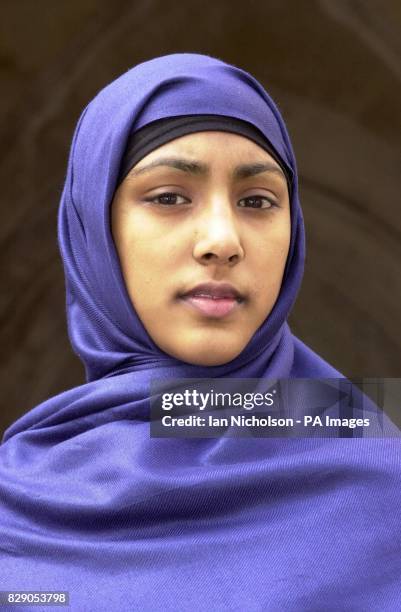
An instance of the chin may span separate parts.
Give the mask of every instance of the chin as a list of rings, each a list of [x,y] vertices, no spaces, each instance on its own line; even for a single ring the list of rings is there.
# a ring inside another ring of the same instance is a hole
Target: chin
[[[203,349],[199,349],[189,352],[181,353],[177,358],[190,364],[202,366],[216,366],[223,365],[235,359],[239,355],[243,348],[221,351],[211,350],[210,346]]]
[[[208,334],[203,330],[193,329],[189,330],[176,330],[173,336],[163,338],[164,342],[160,338],[154,338],[155,343],[166,353],[174,358],[189,364],[201,366],[219,366],[230,362],[236,358],[248,344],[250,337],[244,333],[240,334],[241,330],[221,330],[222,334],[217,330],[208,330]]]

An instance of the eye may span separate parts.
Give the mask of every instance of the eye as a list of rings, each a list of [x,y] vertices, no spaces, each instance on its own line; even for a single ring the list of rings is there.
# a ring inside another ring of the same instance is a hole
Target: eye
[[[190,201],[183,196],[179,194],[171,192],[166,192],[150,198],[146,198],[146,201],[166,206],[170,206],[187,203]]]
[[[268,198],[264,196],[248,196],[250,197],[242,198],[238,203],[239,207],[249,208],[262,209],[268,209],[277,206],[273,201]]]

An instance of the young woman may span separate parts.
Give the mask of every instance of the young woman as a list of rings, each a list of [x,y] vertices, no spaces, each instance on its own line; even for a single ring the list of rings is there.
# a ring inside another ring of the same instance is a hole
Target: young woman
[[[152,378],[334,378],[343,376],[291,334],[286,320],[301,284],[304,259],[304,227],[298,195],[296,164],[287,131],[275,104],[254,77],[219,60],[196,54],[174,54],[139,64],[98,93],[82,113],[74,135],[59,215],[59,239],[66,277],[68,327],[72,346],[86,366],[87,383],[46,401],[19,419],[6,431],[0,450],[0,525],[1,591],[68,591],[71,610],[108,610],[319,611],[337,610],[392,611],[401,609],[399,439],[150,438],[149,428],[149,386]]]

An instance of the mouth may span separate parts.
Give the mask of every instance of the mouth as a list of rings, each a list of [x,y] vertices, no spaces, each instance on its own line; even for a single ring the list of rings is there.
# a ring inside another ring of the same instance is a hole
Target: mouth
[[[228,315],[238,308],[245,300],[244,296],[233,286],[226,283],[204,283],[198,285],[186,293],[179,296],[182,301],[190,307],[196,310],[206,317],[215,318],[222,318]]]

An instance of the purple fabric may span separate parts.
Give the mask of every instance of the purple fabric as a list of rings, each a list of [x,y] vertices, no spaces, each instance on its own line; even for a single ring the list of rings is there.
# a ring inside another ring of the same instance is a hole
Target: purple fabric
[[[28,412],[7,429],[0,450],[0,590],[69,590],[72,611],[274,611],[280,612],[367,611],[393,612],[401,609],[400,439],[151,439],[149,435],[149,381],[154,377],[325,378],[342,376],[292,334],[286,321],[301,284],[304,260],[304,227],[298,195],[296,164],[288,135],[278,109],[259,83],[244,71],[213,58],[195,54],[174,54],[137,65],[99,92],[82,112],[73,139],[59,214],[59,240],[66,278],[68,327],[72,346],[85,365],[88,382],[50,399]],[[188,114],[213,114],[241,118],[259,128],[295,174],[291,206],[291,246],[280,295],[273,310],[239,357],[217,368],[187,365],[163,353],[152,341],[134,311],[124,285],[110,229],[110,206],[128,133],[159,118]]]
[[[189,114],[222,114],[246,120],[260,129],[296,175],[295,160],[284,124],[274,104],[257,82],[244,72],[207,57],[188,54],[160,58],[141,65],[123,75],[99,93],[84,111],[75,133],[59,218],[59,239],[66,272],[68,317],[70,336],[73,347],[86,365],[88,380],[94,380],[120,371],[146,369],[152,367],[165,368],[168,375],[178,372],[194,376],[215,376],[234,375],[241,377],[263,376],[268,369],[282,376],[289,376],[293,365],[293,342],[285,321],[294,302],[302,279],[304,256],[304,230],[295,177],[292,206],[292,237],[285,278],[280,295],[273,311],[241,355],[229,364],[213,368],[188,367],[164,354],[152,341],[134,311],[125,288],[110,231],[109,210],[119,172],[120,163],[130,131],[160,118]],[[320,369],[328,367],[317,359]]]

